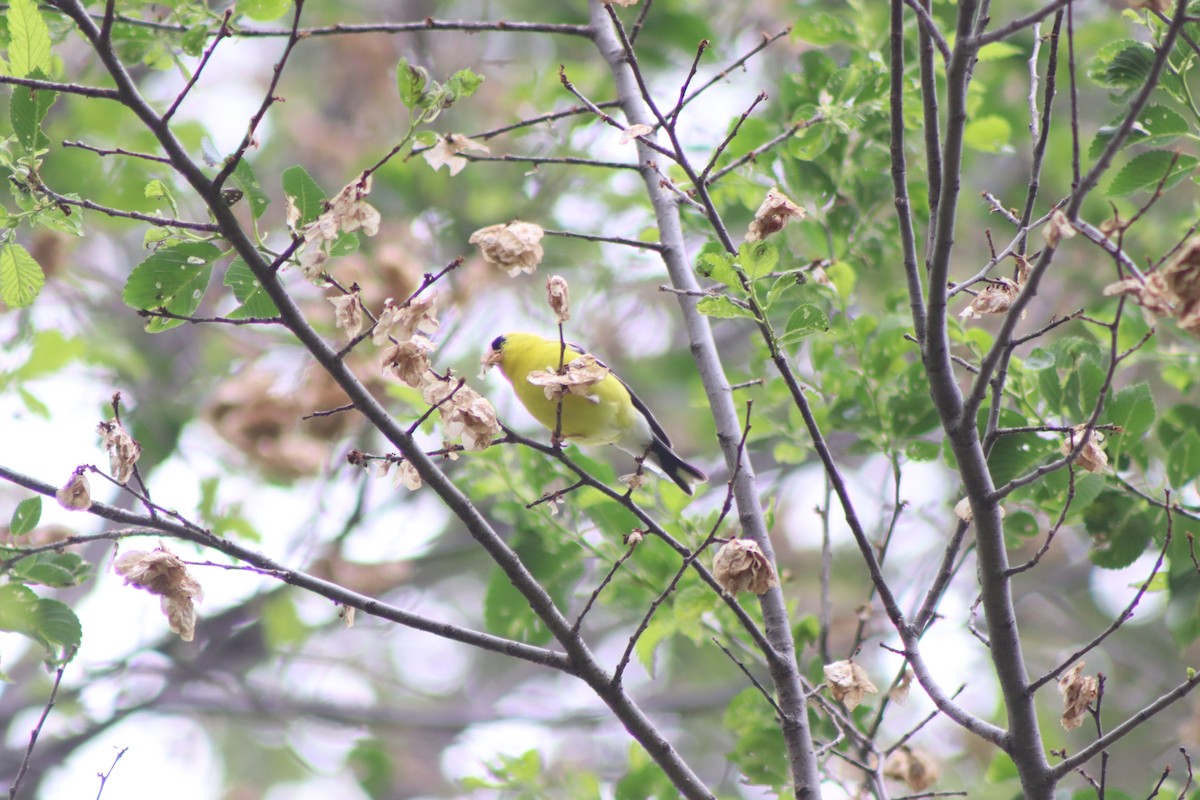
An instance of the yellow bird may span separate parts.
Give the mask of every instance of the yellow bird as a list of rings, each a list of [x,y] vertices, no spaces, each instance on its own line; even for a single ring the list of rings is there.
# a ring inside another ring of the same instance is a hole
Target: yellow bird
[[[694,492],[691,484],[707,481],[705,473],[686,462],[672,450],[668,436],[647,407],[619,377],[607,371],[607,367],[575,345],[567,344],[562,363],[569,366],[564,376],[556,375],[560,361],[560,342],[530,333],[510,333],[496,337],[483,360],[485,366],[497,365],[512,385],[519,400],[542,425],[554,432],[558,423],[558,399],[547,398],[546,385],[557,386],[562,392],[561,433],[563,439],[585,445],[612,444],[639,459],[647,459],[690,495]]]

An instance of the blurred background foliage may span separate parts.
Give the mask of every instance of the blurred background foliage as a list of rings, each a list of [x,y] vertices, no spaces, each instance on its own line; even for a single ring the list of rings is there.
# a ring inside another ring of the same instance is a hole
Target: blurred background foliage
[[[29,794],[54,798],[105,769],[116,746],[132,748],[113,774],[113,796],[146,797],[162,763],[189,775],[180,797],[675,797],[674,791],[595,699],[555,674],[364,618],[347,631],[327,603],[246,573],[202,572],[208,596],[193,645],[165,639],[153,603],[116,585],[105,546],[87,551],[96,577],[62,593],[84,619],[84,644],[39,751]],[[436,500],[345,464],[347,450],[383,447],[352,415],[301,419],[344,402],[339,390],[280,329],[191,324],[152,336],[118,296],[130,269],[146,257],[146,226],[83,211],[84,237],[36,225],[17,234],[46,272],[48,284],[34,306],[1,315],[3,412],[5,464],[51,481],[100,456],[91,429],[119,389],[156,500],[310,571],[423,614],[539,644],[549,638],[520,597]],[[768,93],[717,163],[730,164],[819,113],[824,119],[724,176],[712,193],[737,239],[773,184],[810,212],[776,239],[780,270],[822,266],[830,281],[799,284],[775,313],[813,302],[831,325],[793,351],[821,422],[852,477],[854,494],[882,540],[897,512],[887,569],[906,605],[915,604],[955,523],[951,508],[959,497],[912,341],[889,170],[887,4],[866,2],[721,4],[655,0],[637,40],[640,62],[661,102],[672,103],[701,40],[709,40],[696,82],[705,81],[776,33],[791,30],[720,80],[680,116],[687,147],[702,164],[761,90]],[[466,241],[474,229],[518,218],[571,233],[653,240],[654,221],[634,170],[535,162],[539,157],[634,162],[614,130],[581,113],[487,138],[490,155],[529,157],[511,162],[478,160],[453,177],[415,156],[394,159],[376,174],[370,201],[384,214],[380,233],[330,266],[376,310],[461,255],[467,261],[437,285],[441,322],[435,366],[465,375],[519,431],[536,430],[499,378],[476,379],[478,357],[496,333],[554,329],[541,286],[552,272],[570,280],[575,313],[566,332],[612,363],[658,414],[681,451],[713,475],[707,493],[690,506],[674,487],[655,482],[636,495],[679,540],[698,542],[714,522],[727,477],[662,267],[649,251],[549,235],[540,272],[512,279],[485,264]],[[431,130],[473,136],[575,105],[557,70],[596,103],[612,99],[610,75],[587,38],[546,33],[430,31],[310,35],[294,51],[248,160],[270,204],[256,226],[269,248],[287,245],[281,173],[299,164],[331,195],[392,148],[409,123],[394,83],[402,56],[440,80],[465,67],[486,78],[478,92],[443,112]],[[754,405],[750,439],[808,678],[857,647],[881,689],[897,674],[900,660],[879,650],[890,631],[829,496],[790,398],[747,322],[715,322],[728,377]],[[1034,554],[1070,490],[1076,501],[1053,550],[1016,586],[1031,672],[1040,674],[1107,625],[1149,573],[1167,518],[1108,476],[1058,474],[1011,496],[1006,524],[1016,564]],[[722,604],[689,573],[639,643],[629,680],[678,748],[722,796],[766,797],[788,779],[771,711],[711,637],[761,672]],[[537,452],[506,445],[446,465],[563,607],[578,610],[625,547],[633,516],[589,489],[529,509],[542,494],[570,484],[569,473]],[[1122,477],[1156,498],[1167,485],[1194,506],[1200,454],[1196,340],[1164,321],[1149,344],[1123,366],[1103,421],[1127,427],[1107,448]],[[1008,209],[1024,204],[1031,158],[1028,63],[1035,41],[1028,30],[993,47],[975,69],[954,278],[972,276],[1015,232],[979,195],[986,190]],[[171,215],[169,200],[146,194],[155,179],[167,186],[181,218],[205,221],[206,211],[165,165],[65,145],[158,152],[140,122],[110,102],[61,96],[46,119],[45,185],[119,209]],[[1105,714],[1127,714],[1179,680],[1200,629],[1190,538],[1200,526],[1177,517],[1166,582],[1088,663],[1108,676]],[[284,39],[251,33],[286,26],[290,2],[238,3],[232,39],[221,43],[172,125],[193,155],[218,159],[234,150],[263,94]],[[1075,424],[1083,420],[1108,355],[1105,330],[1076,320],[1017,354],[1003,425]],[[1152,41],[1161,27],[1144,13],[1090,2],[1075,9],[1079,141],[1085,153],[1126,104],[1139,72],[1113,43]],[[163,108],[180,92],[225,8],[184,2],[118,4],[145,24],[117,24],[118,48],[145,94]],[[1194,54],[1181,49],[1142,142],[1129,148],[1082,214],[1090,222],[1133,217],[1161,176],[1132,164],[1151,149],[1195,154]],[[305,26],[435,19],[586,24],[583,4],[365,1],[306,4]],[[647,538],[586,621],[594,650],[613,662],[679,562],[663,543]],[[975,589],[968,559],[929,638],[929,658],[978,714],[1002,716],[984,651],[966,631]],[[1032,308],[1029,329],[1079,309],[1108,320],[1118,303],[1100,292],[1116,275],[1096,246],[1068,241]],[[980,743],[939,718],[918,739],[943,762],[941,788],[984,798],[1017,797],[1016,777]],[[1118,790],[1145,794],[1176,747],[1200,745],[1195,704],[1189,699],[1116,749],[1112,774]],[[4,639],[0,717],[6,724],[0,774],[15,766],[47,692],[38,649]],[[1197,224],[1196,187],[1189,171],[1123,237],[1138,264],[1154,263]],[[1071,190],[1072,130],[1064,43],[1059,50],[1058,98],[1035,218]],[[913,21],[908,22],[908,174],[920,241],[927,215]],[[100,66],[63,18],[47,9],[59,80],[108,86]],[[991,462],[1001,481],[1057,457],[1059,438],[1031,434],[1003,439]],[[384,380],[366,352],[355,366],[402,420],[415,420],[425,407],[414,391]],[[336,338],[327,293],[293,272],[290,286],[316,326]],[[951,331],[960,355],[970,360],[990,348],[994,321],[959,323]],[[919,694],[883,718],[884,742],[900,736],[932,708]],[[625,456],[606,449],[573,454],[607,483],[632,468]],[[832,539],[829,630],[818,631],[822,534]],[[1045,690],[1047,746],[1080,747],[1084,738],[1058,730],[1057,697]],[[42,541],[94,524],[47,509]],[[693,256],[714,239],[704,217],[684,211]],[[198,314],[228,313],[234,300],[215,278]],[[1122,348],[1134,345],[1150,327],[1135,308],[1121,327]],[[831,764],[828,797],[853,792],[852,772]],[[956,5],[935,1],[932,15],[949,31]],[[994,9],[1005,20],[1036,6],[1018,2]],[[882,709],[878,696],[858,711],[865,725]],[[431,450],[442,442],[432,421],[421,428]],[[818,739],[837,731],[816,719]]]

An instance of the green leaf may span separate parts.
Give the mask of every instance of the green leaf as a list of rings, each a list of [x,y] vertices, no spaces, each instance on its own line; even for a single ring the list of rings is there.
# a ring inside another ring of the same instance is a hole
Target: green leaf
[[[734,748],[728,756],[742,773],[746,781],[752,785],[763,785],[777,789],[785,785],[789,779],[786,750],[772,708],[755,688],[747,688],[734,697],[727,707],[723,720],[724,726],[737,737]]]
[[[741,291],[742,286],[739,274],[733,265],[733,259],[729,254],[722,252],[707,251],[700,254],[696,261],[696,272],[703,277],[712,279],[736,291]]]
[[[1200,437],[1195,430],[1187,430],[1183,435],[1172,442],[1167,454],[1167,477],[1170,484],[1178,490],[1182,490],[1187,484],[1200,477]]]
[[[1133,88],[1142,86],[1151,69],[1155,55],[1152,47],[1145,43],[1127,39],[1114,42],[1101,48],[1088,70],[1088,75],[1101,86],[1112,88]]]
[[[919,462],[931,462],[937,460],[941,450],[940,443],[921,439],[910,441],[905,449],[905,454],[909,460]]]
[[[64,588],[80,584],[90,573],[89,565],[78,554],[46,552],[23,559],[15,564],[12,573],[13,580],[28,584],[33,583],[40,584],[53,588]]]
[[[248,200],[253,218],[257,220],[261,217],[270,203],[270,199],[262,189],[252,167],[247,159],[244,157],[239,159],[231,177],[232,181],[240,188]]]
[[[1115,392],[1106,406],[1103,422],[1120,425],[1124,429],[1119,438],[1122,443],[1138,439],[1150,429],[1156,420],[1156,408],[1148,382],[1143,381]]]
[[[417,107],[425,93],[429,80],[428,72],[423,68],[410,64],[406,58],[401,58],[397,66],[397,84],[400,98],[405,107],[411,110]]]
[[[302,166],[293,166],[284,170],[281,177],[284,192],[292,201],[301,216],[296,224],[298,229],[316,220],[325,210],[324,203],[327,196],[320,186]]]
[[[988,456],[987,463],[995,485],[1000,486],[1012,479],[1030,471],[1052,453],[1049,444],[1030,432],[999,437]]]
[[[155,253],[134,268],[123,289],[122,300],[135,309],[165,309],[173,313],[185,316],[191,316],[201,303],[211,275],[212,263],[223,255],[218,248],[208,243],[189,242],[165,248]],[[154,334],[182,324],[180,319],[151,318],[146,325],[146,330]]]
[[[771,273],[778,264],[779,256],[777,249],[768,242],[747,242],[741,246],[736,260],[751,280],[756,280]]]
[[[1025,55],[1025,50],[1011,43],[1002,41],[990,43],[979,49],[976,57],[979,62],[991,61]]]
[[[1187,134],[1190,129],[1188,122],[1183,116],[1169,107],[1155,104],[1148,104],[1133,124],[1121,147],[1126,147],[1132,144],[1139,144],[1156,147],[1162,147]],[[1116,133],[1125,116],[1123,113],[1107,125],[1098,130],[1089,148],[1089,158],[1094,159],[1098,158]]]
[[[1119,569],[1129,566],[1143,554],[1150,542],[1154,515],[1142,513],[1142,509],[1131,498],[1114,491],[1105,491],[1084,511],[1083,518],[1087,531],[1093,537],[1092,562],[1098,566],[1108,569]]]
[[[382,798],[389,797],[396,782],[396,773],[398,766],[391,745],[374,738],[358,740],[347,755],[345,760],[356,781],[363,790],[368,798]]]
[[[54,374],[71,362],[82,357],[86,350],[86,344],[80,338],[68,338],[58,330],[51,328],[34,333],[33,344],[28,360],[13,373],[17,379],[26,381]]]
[[[978,151],[990,153],[998,153],[1005,152],[1011,149],[1012,127],[1006,118],[996,115],[985,115],[971,120],[965,127],[963,135],[964,143],[968,146]]]
[[[638,743],[630,744],[628,771],[617,782],[614,787],[614,800],[675,800],[680,795],[678,790],[659,766]]]
[[[793,39],[821,47],[833,44],[854,42],[858,33],[856,27],[850,19],[830,13],[805,9],[805,13],[796,15],[791,33]]]
[[[22,536],[33,530],[40,520],[42,509],[42,496],[34,496],[21,501],[16,507],[10,520],[10,534],[14,536]]]
[[[44,274],[40,266],[23,246],[15,243],[8,243],[0,247],[0,299],[12,309],[30,306],[36,298],[44,284]]]
[[[697,304],[697,310],[704,315],[722,319],[739,318],[758,319],[753,311],[735,303],[732,299],[723,295],[702,297]]]
[[[7,14],[8,29],[10,40],[8,53],[11,73],[17,77],[25,77],[40,69],[44,76],[51,73],[51,44],[47,26],[38,9],[35,0],[11,0]]]
[[[1112,197],[1127,196],[1139,191],[1155,190],[1161,181],[1164,191],[1169,189],[1187,177],[1200,161],[1197,157],[1180,154],[1166,150],[1154,150],[1139,154],[1121,169],[1109,184],[1106,195]]]
[[[0,585],[0,630],[22,633],[27,635],[34,629],[37,616],[39,599],[36,593],[24,585],[13,583]]]
[[[829,327],[829,321],[824,311],[814,304],[806,303],[798,306],[790,314],[785,327],[785,333],[779,338],[778,345],[785,346],[794,343],[813,333],[827,331]]]
[[[57,97],[57,92],[51,90],[39,89],[17,86],[14,90],[10,105],[10,118],[13,130],[26,152],[31,153],[46,149],[51,144],[48,138],[41,130],[41,125]],[[34,70],[33,77],[45,78],[41,70]]]
[[[82,638],[82,629],[78,618],[70,607],[57,600],[42,598],[38,604],[34,625],[34,634],[41,642],[60,646],[67,649],[80,646]]]
[[[147,183],[144,189],[145,198],[157,200],[165,200],[170,208],[174,216],[179,217],[178,207],[174,198],[168,187],[160,180],[154,179]]]
[[[239,13],[257,21],[269,21],[277,19],[285,13],[292,4],[290,0],[238,0],[236,8]]]
[[[279,316],[278,308],[241,257],[233,259],[225,274],[224,285],[230,288],[240,305],[226,316],[232,319],[259,318],[271,318]]]
[[[208,37],[208,28],[204,25],[192,25],[184,34],[180,40],[180,46],[183,52],[192,57],[198,57],[202,55],[207,45]]]
[[[469,69],[463,69],[454,73],[447,81],[446,88],[452,95],[451,100],[468,97],[475,93],[486,79]]]
[[[785,273],[776,279],[768,291],[764,304],[765,308],[769,308],[776,302],[790,289],[802,285],[806,282],[806,277],[802,271],[798,270],[792,270]]]

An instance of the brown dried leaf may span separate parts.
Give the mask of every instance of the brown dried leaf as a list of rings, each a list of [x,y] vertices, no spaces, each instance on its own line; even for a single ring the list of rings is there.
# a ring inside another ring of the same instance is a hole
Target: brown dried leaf
[[[966,319],[979,319],[985,314],[1002,314],[1007,312],[1020,293],[1020,285],[1007,278],[1001,278],[996,282],[990,284],[975,296],[971,304],[960,313],[960,317]]]
[[[842,702],[851,711],[861,703],[864,695],[877,693],[878,689],[870,680],[866,670],[859,664],[850,660],[844,660],[824,665],[824,676],[834,700]]]
[[[740,591],[748,591],[760,595],[780,585],[775,569],[754,540],[734,538],[725,543],[713,558],[713,573],[718,583],[726,593],[735,594]]]
[[[398,488],[402,486],[410,491],[414,491],[418,489],[422,486],[422,480],[415,467],[408,461],[401,461],[398,466],[394,478],[394,485]]]
[[[893,688],[889,690],[889,698],[897,704],[902,706],[906,704],[909,696],[911,685],[915,677],[915,675],[911,668],[906,668],[899,682]]]
[[[643,124],[633,124],[623,130],[620,138],[619,143],[623,145],[628,143],[638,137],[651,133],[654,130],[651,126]],[[620,2],[616,0],[620,5],[628,5],[637,0],[630,0],[630,2]]]
[[[61,506],[68,510],[87,510],[91,504],[89,481],[84,474],[77,472],[71,475],[66,484],[56,492],[56,499]]]
[[[487,154],[491,152],[485,144],[460,134],[449,133],[439,138],[434,146],[424,151],[422,155],[427,162],[435,171],[442,166],[447,166],[450,176],[456,176],[470,161],[459,154],[469,151],[473,151]]]
[[[556,275],[548,277],[546,285],[548,305],[555,315],[557,323],[561,325],[570,319],[569,288],[566,278]]]
[[[1086,443],[1080,451],[1074,463],[1081,468],[1092,473],[1103,473],[1107,471],[1108,461],[1107,454],[1100,448],[1105,436],[1100,431],[1092,430]],[[1072,430],[1068,431],[1064,439],[1060,444],[1060,451],[1064,456],[1069,455],[1082,439],[1088,424],[1076,425]]]
[[[1102,292],[1107,296],[1128,294],[1133,296],[1134,301],[1156,317],[1167,317],[1174,316],[1179,299],[1170,288],[1162,270],[1146,275],[1144,282],[1136,277],[1127,278],[1109,285]]]
[[[539,242],[544,235],[543,229],[536,224],[519,221],[489,226],[476,231],[469,237],[469,243],[478,245],[485,261],[506,271],[509,276],[515,276],[522,273],[532,273],[543,258],[544,252]]]
[[[329,302],[335,307],[335,326],[344,330],[348,341],[353,339],[361,332],[364,319],[357,292],[353,292],[349,294],[340,295],[328,298]]]
[[[927,752],[920,750],[912,750],[903,745],[889,756],[884,765],[884,776],[904,782],[912,792],[923,792],[937,781],[940,771],[938,762]]]
[[[590,388],[608,377],[609,369],[592,355],[585,354],[564,365],[563,375],[552,369],[532,371],[526,378],[529,383],[543,388],[547,400],[556,400],[569,394],[586,398],[594,402],[598,402]]]
[[[193,641],[196,618],[194,602],[199,602],[203,596],[202,587],[188,571],[185,563],[177,556],[162,545],[153,551],[127,551],[117,558],[114,565],[116,572],[124,577],[126,585],[132,585],[160,596],[160,607],[167,617],[171,630],[179,635],[183,641]]]
[[[744,240],[750,242],[760,241],[766,237],[779,231],[792,219],[803,219],[807,216],[805,210],[779,191],[776,187],[772,187],[757,211]]]
[[[125,485],[132,476],[134,468],[141,454],[141,445],[123,427],[116,418],[108,422],[99,422],[98,431],[102,437],[102,443],[108,453],[110,461],[110,471],[114,479],[120,484]]]
[[[409,339],[385,348],[381,360],[381,365],[384,376],[390,374],[407,385],[421,389],[428,381],[435,380],[427,354],[435,348],[430,341],[422,336],[414,336]]]
[[[1062,239],[1074,238],[1077,232],[1062,210],[1056,208],[1042,230],[1043,236],[1048,246],[1055,249]]]
[[[1061,676],[1058,682],[1058,688],[1063,697],[1064,711],[1060,721],[1064,730],[1072,730],[1081,726],[1089,706],[1098,695],[1099,685],[1098,676],[1082,676],[1084,662],[1079,662]]]

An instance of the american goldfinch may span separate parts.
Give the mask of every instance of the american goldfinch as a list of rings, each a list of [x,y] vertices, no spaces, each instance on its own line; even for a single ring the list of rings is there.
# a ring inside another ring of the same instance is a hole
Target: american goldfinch
[[[560,342],[529,333],[509,333],[495,338],[483,360],[484,367],[496,365],[512,385],[519,400],[538,421],[552,431],[557,428],[559,397],[562,403],[561,434],[563,439],[584,445],[613,444],[639,459],[645,458],[689,494],[693,493],[692,484],[707,481],[707,476],[702,471],[686,462],[672,450],[668,436],[647,407],[620,378],[610,372],[604,364],[574,345],[568,344],[562,356],[563,374],[559,376]]]

